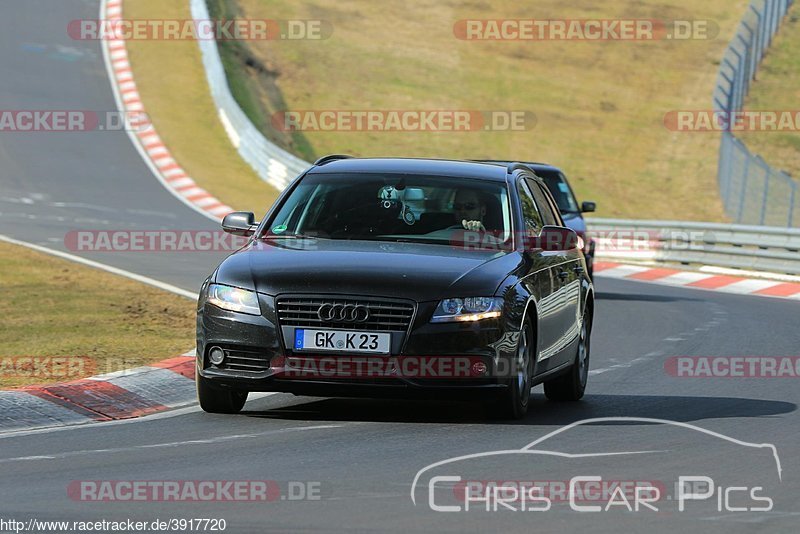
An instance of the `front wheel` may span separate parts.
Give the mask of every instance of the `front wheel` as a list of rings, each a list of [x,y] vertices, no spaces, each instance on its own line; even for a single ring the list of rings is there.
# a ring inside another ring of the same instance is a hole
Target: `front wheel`
[[[211,385],[209,380],[201,376],[196,369],[196,388],[198,400],[201,407],[204,411],[210,413],[229,414],[238,413],[243,407],[247,399],[248,392],[244,392],[219,388]]]
[[[582,322],[579,341],[575,361],[567,373],[544,383],[544,391],[547,399],[557,401],[576,401],[581,399],[584,395],[588,379],[590,351],[591,315],[589,311],[585,309]]]
[[[531,395],[533,368],[536,346],[533,327],[529,319],[526,319],[521,332],[513,364],[512,375],[505,390],[497,401],[495,406],[494,415],[499,418],[506,419],[521,419],[526,415]]]

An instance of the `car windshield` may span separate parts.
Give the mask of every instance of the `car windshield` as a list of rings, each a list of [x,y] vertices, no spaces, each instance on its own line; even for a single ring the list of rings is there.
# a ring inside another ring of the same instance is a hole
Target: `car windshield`
[[[535,171],[538,176],[542,177],[548,189],[554,198],[561,213],[580,213],[577,202],[570,188],[562,174],[558,172],[548,171],[542,171]]]
[[[307,175],[288,197],[260,236],[267,239],[300,237],[415,242],[438,244],[447,244],[473,238],[465,229],[476,230],[500,242],[507,242],[511,236],[511,215],[506,184],[484,180],[436,176],[389,174],[337,174],[321,173]]]

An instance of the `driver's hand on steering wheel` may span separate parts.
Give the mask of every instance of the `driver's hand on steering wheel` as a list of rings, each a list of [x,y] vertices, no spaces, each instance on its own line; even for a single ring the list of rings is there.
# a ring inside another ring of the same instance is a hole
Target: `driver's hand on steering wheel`
[[[486,230],[484,226],[481,221],[475,220],[468,220],[464,219],[461,223],[464,229],[471,231],[484,231]]]

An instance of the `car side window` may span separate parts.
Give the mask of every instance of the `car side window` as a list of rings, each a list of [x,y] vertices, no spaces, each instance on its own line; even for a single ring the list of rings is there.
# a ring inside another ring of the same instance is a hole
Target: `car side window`
[[[518,183],[518,192],[522,208],[522,214],[526,229],[534,234],[538,235],[543,225],[543,220],[541,215],[527,184],[522,179]]]
[[[552,204],[549,201],[546,195],[539,184],[532,180],[526,180],[527,185],[531,190],[536,203],[542,216],[542,219],[545,225],[552,225],[559,226],[560,224],[558,217],[553,212]]]
[[[549,205],[554,216],[557,225],[562,227],[566,226],[564,222],[561,210],[560,210],[556,201],[552,194],[550,194],[548,189],[547,189],[546,185],[540,185],[541,190],[544,196],[548,199]]]

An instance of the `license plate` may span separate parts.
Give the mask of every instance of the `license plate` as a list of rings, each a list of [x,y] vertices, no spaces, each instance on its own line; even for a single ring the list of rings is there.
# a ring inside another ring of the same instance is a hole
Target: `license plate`
[[[295,328],[294,350],[317,351],[338,351],[387,354],[390,352],[391,340],[391,333],[385,333],[349,331],[318,330]]]

